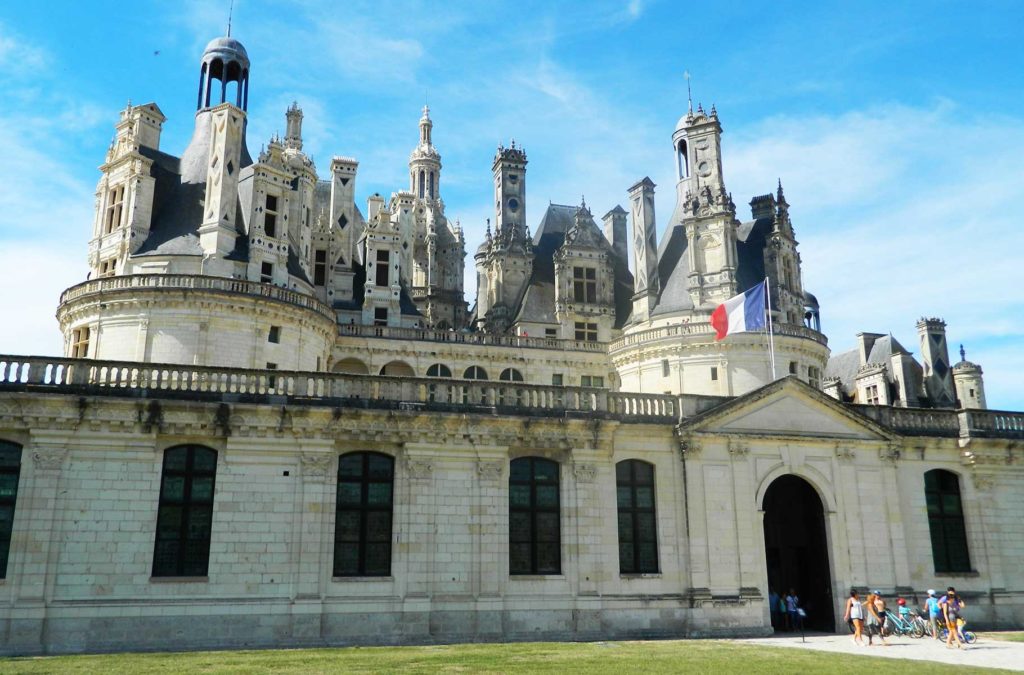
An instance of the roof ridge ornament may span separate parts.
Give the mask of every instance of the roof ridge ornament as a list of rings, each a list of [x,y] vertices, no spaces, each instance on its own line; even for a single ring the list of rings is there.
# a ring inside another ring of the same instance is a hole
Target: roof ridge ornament
[[[228,21],[227,26],[226,36],[229,37],[231,36],[232,19],[233,11],[233,1],[235,0],[230,0]]]

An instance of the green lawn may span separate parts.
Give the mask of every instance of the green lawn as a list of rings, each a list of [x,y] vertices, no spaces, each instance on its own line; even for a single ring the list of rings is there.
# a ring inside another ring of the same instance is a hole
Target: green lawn
[[[606,673],[618,675],[628,672],[659,673],[703,672],[726,673],[798,673],[817,672],[840,673],[902,673],[927,666],[928,672],[962,672],[974,669],[866,656],[847,656],[788,648],[773,648],[714,641],[675,641],[592,643],[529,643],[453,645],[447,646],[358,648],[94,655],[0,659],[0,673],[179,673],[369,673],[386,672],[429,673]]]
[[[986,632],[981,635],[986,638],[990,638],[1000,640],[1020,642],[1024,642],[1024,631],[1003,631],[1001,632]]]

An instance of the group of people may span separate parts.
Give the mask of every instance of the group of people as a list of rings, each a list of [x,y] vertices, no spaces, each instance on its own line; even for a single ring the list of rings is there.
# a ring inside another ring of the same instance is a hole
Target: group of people
[[[862,603],[856,590],[851,590],[845,609],[844,620],[852,625],[854,634],[853,638],[854,644],[863,645],[863,635],[867,635],[867,645],[871,646],[876,635],[883,645],[887,645],[885,634],[887,618],[885,599],[878,590],[871,591],[866,600]],[[936,597],[936,591],[932,589],[927,590],[928,597],[921,609],[927,613],[932,629],[933,638],[939,641],[941,632],[940,626],[944,625],[948,628],[947,648],[953,648],[954,640],[957,649],[965,648],[961,639],[958,622],[961,618],[964,602],[951,586],[941,598]],[[905,607],[905,602],[901,597],[899,601],[901,614],[909,614],[909,609]]]
[[[801,626],[804,615],[799,598],[792,587],[780,597],[771,587],[769,593],[769,603],[772,626],[780,630],[792,631]]]

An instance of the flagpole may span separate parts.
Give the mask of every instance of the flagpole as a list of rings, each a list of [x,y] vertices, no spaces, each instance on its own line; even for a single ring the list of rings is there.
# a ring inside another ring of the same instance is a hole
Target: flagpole
[[[776,373],[774,346],[773,332],[772,313],[770,291],[769,279],[767,274],[764,282],[768,308],[768,321],[770,352],[770,358],[772,373],[772,382],[777,378]]]

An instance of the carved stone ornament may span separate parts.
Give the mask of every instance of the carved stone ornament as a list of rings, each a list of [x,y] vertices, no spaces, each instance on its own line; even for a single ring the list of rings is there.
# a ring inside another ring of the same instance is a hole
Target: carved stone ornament
[[[735,457],[743,457],[749,454],[750,450],[749,445],[745,442],[734,440],[728,440],[728,452]]]
[[[879,449],[879,459],[885,461],[895,463],[900,459],[901,453],[901,447],[897,444],[889,444]]]
[[[482,461],[477,463],[477,472],[480,479],[484,481],[497,481],[501,479],[503,472],[503,464],[500,462],[488,462]]]
[[[836,443],[835,452],[837,458],[842,461],[851,461],[855,458],[855,453],[852,447]]]
[[[595,465],[591,464],[575,464],[573,468],[574,474],[577,482],[582,483],[592,483],[596,477],[597,469]]]
[[[991,490],[994,486],[995,480],[995,476],[974,473],[972,476],[972,482],[976,490],[987,492]]]
[[[66,449],[40,449],[33,452],[33,463],[36,468],[42,470],[59,470],[62,466],[66,458],[68,453]]]
[[[406,468],[411,479],[418,480],[425,480],[432,478],[433,466],[433,462],[426,460],[419,460],[409,459],[406,463]]]
[[[679,448],[682,457],[699,455],[702,448],[700,442],[692,438],[683,437],[679,441]]]
[[[331,455],[314,455],[304,454],[300,456],[301,469],[303,478],[315,482],[322,482],[326,480],[330,465],[331,459]]]

